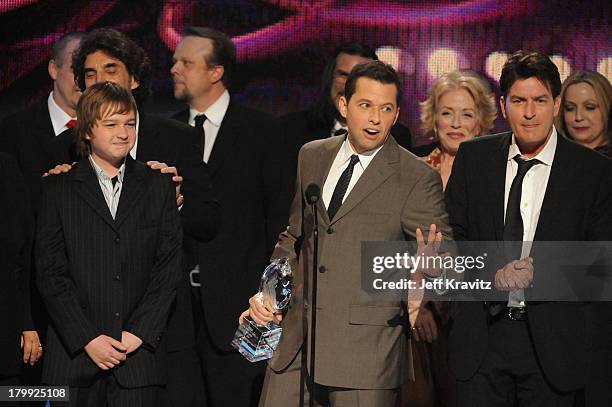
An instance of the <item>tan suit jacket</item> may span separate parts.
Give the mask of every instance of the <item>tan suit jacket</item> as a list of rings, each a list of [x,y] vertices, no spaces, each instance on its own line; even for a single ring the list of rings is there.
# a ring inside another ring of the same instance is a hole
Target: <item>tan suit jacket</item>
[[[361,288],[361,241],[387,241],[414,240],[416,227],[428,231],[430,223],[435,223],[446,237],[451,234],[439,175],[389,137],[386,143],[374,158],[347,197],[334,218],[330,221],[322,199],[317,204],[319,224],[319,270],[318,277],[316,358],[315,377],[318,384],[337,387],[360,389],[390,389],[400,386],[410,358],[410,348],[405,339],[404,327],[389,321],[406,320],[405,307],[401,300],[384,302],[374,301]],[[323,187],[333,161],[343,142],[343,138],[336,137],[307,143],[299,153],[296,194],[292,204],[288,229],[281,234],[272,258],[289,257],[295,272],[295,295],[283,321],[283,332],[279,346],[270,362],[271,369],[278,373],[288,367],[298,352],[303,342],[303,310],[308,310],[309,299],[303,300],[303,276],[312,274],[313,216],[303,197],[306,188],[311,182]]]

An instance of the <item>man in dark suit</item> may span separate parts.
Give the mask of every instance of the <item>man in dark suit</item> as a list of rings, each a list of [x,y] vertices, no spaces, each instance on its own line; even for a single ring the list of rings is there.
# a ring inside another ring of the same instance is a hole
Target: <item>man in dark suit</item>
[[[315,103],[309,109],[286,114],[280,118],[285,134],[287,144],[289,148],[290,167],[293,172],[291,182],[295,181],[295,169],[297,165],[297,156],[300,149],[303,145],[311,141],[330,137],[336,135],[346,135],[347,131],[346,121],[338,111],[338,99],[344,95],[344,88],[348,76],[355,65],[372,60],[378,60],[376,53],[369,47],[361,43],[353,42],[342,44],[337,48],[325,67],[322,76],[319,94]],[[408,150],[412,148],[411,134],[408,128],[399,123],[395,123],[391,130],[391,134],[399,145]]]
[[[0,152],[0,193],[2,197],[0,203],[0,327],[0,385],[20,385],[19,375],[24,362],[35,363],[42,352],[42,347],[38,337],[28,338],[27,332],[34,330],[30,310],[30,268],[32,241],[34,232],[33,216],[29,207],[27,198],[28,192],[14,157]],[[24,350],[20,350],[20,341]]]
[[[43,382],[56,385],[69,385],[71,389],[69,406],[105,405],[143,407],[156,405],[157,391],[164,382],[166,354],[162,337],[173,301],[180,272],[181,231],[174,186],[170,176],[162,174],[129,157],[129,152],[135,143],[136,104],[129,91],[114,83],[100,83],[85,91],[77,107],[78,124],[75,131],[80,149],[86,156],[67,174],[48,177],[44,184],[36,238],[37,282],[52,319],[46,344],[48,350],[43,371]]]
[[[219,215],[219,205],[213,194],[208,169],[198,156],[193,131],[189,126],[167,119],[144,113],[142,109],[150,92],[151,70],[148,57],[142,48],[121,32],[111,29],[99,29],[91,32],[83,40],[73,59],[74,74],[79,85],[83,90],[99,82],[112,81],[131,91],[135,98],[138,106],[136,130],[138,140],[130,152],[131,157],[165,173],[173,173],[175,180],[183,178],[181,190],[177,190],[177,204],[181,205],[181,223],[185,236],[198,241],[209,241],[217,231]],[[195,334],[193,326],[193,313],[187,268],[179,285],[176,302],[172,308],[168,329],[168,383],[161,397],[167,405],[199,405],[204,396],[199,364],[195,351]],[[56,164],[73,162],[77,157],[72,131],[67,131],[57,137],[51,145]]]
[[[345,95],[341,97],[339,107],[349,126],[348,136],[319,140],[306,144],[300,151],[297,186],[287,230],[280,235],[272,258],[288,257],[294,271],[295,294],[288,311],[282,319],[283,334],[266,373],[266,382],[260,403],[262,407],[299,406],[299,400],[302,353],[312,332],[303,331],[303,318],[310,320],[311,289],[304,287],[304,275],[312,276],[313,246],[313,216],[303,195],[311,183],[321,186],[321,196],[316,205],[319,222],[319,262],[318,266],[315,388],[307,390],[315,399],[315,406],[348,407],[358,406],[381,407],[394,406],[405,370],[412,372],[410,344],[405,341],[404,325],[400,321],[405,318],[405,305],[400,298],[379,300],[362,288],[362,241],[393,241],[421,239],[420,230],[430,229],[428,244],[451,235],[444,204],[440,178],[433,170],[397,144],[390,134],[392,126],[397,119],[402,92],[400,79],[394,69],[376,60],[355,66],[348,78]],[[256,322],[263,323],[272,318],[272,314],[252,298],[251,307],[243,316],[249,314]]]
[[[236,51],[233,43],[226,35],[210,28],[193,27],[188,30],[176,48],[171,72],[175,83],[174,92],[176,98],[187,103],[190,107],[175,115],[175,119],[194,126],[199,139],[200,158],[207,162],[210,169],[214,189],[221,207],[221,224],[218,235],[210,242],[192,246],[191,260],[201,271],[198,291],[201,295],[201,326],[199,332],[201,355],[204,361],[205,377],[211,407],[256,405],[260,392],[264,368],[263,364],[250,364],[229,345],[236,329],[236,320],[245,306],[245,301],[256,288],[278,235],[286,224],[290,200],[284,162],[286,155],[277,121],[267,114],[237,105],[228,92],[236,62]]]
[[[541,54],[518,51],[504,65],[501,77],[501,110],[513,131],[465,142],[460,146],[446,192],[447,207],[456,240],[519,242],[513,250],[509,249],[505,260],[490,270],[496,289],[503,292],[503,302],[458,302],[453,305],[449,355],[457,381],[458,406],[572,406],[576,391],[584,387],[586,370],[590,355],[590,305],[582,303],[529,302],[532,282],[560,279],[563,271],[544,266],[549,260],[537,250],[537,241],[609,241],[611,236],[612,187],[610,162],[605,158],[558,135],[552,121],[559,108],[560,80],[558,70],[548,57]]]
[[[41,176],[52,166],[53,162],[49,143],[58,135],[74,125],[76,105],[81,93],[75,82],[72,69],[72,54],[78,47],[84,33],[69,33],[62,37],[53,44],[51,58],[48,64],[48,71],[53,81],[53,89],[47,98],[35,103],[28,108],[4,119],[0,126],[0,151],[8,152],[16,158],[20,169],[23,174],[35,208],[40,194]]]

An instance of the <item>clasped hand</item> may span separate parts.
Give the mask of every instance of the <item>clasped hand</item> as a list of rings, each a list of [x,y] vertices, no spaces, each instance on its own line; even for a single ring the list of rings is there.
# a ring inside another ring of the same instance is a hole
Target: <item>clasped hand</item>
[[[87,354],[101,370],[108,370],[113,368],[126,360],[127,355],[137,350],[143,343],[141,339],[127,331],[122,331],[122,337],[121,342],[107,335],[100,335],[88,343],[84,349]]]
[[[527,257],[520,260],[513,260],[497,271],[495,277],[495,285],[498,290],[509,291],[516,291],[514,290],[529,288],[532,284],[534,272],[533,261],[532,257]]]

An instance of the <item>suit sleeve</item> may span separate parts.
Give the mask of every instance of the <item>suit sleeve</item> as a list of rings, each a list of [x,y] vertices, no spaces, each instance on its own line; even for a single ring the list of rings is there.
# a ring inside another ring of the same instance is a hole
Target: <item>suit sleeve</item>
[[[67,347],[69,352],[73,355],[84,348],[90,341],[101,334],[98,330],[85,315],[79,303],[74,282],[69,272],[61,218],[59,213],[57,200],[62,194],[60,179],[55,177],[43,183],[43,194],[38,219],[35,250],[37,269],[37,284],[46,306],[50,317],[58,333]]]
[[[263,144],[264,150],[262,157],[261,167],[263,181],[264,205],[266,224],[267,247],[268,253],[271,253],[278,236],[281,231],[286,227],[287,223],[291,198],[291,183],[289,177],[293,175],[293,171],[289,171],[289,153],[284,139],[282,135],[279,122],[275,119],[270,119],[267,128],[268,143]]]
[[[141,300],[127,321],[125,329],[140,338],[145,343],[153,348],[157,346],[166,326],[171,305],[175,297],[181,266],[180,252],[182,241],[182,236],[178,211],[176,205],[174,185],[168,178],[164,177],[165,200],[160,220],[158,243],[156,251],[156,259],[151,271],[147,288]]]

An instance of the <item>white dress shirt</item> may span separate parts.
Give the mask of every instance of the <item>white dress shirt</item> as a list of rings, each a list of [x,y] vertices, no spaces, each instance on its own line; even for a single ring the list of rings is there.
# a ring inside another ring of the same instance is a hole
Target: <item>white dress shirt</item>
[[[359,179],[374,157],[380,150],[382,146],[370,151],[358,155],[353,148],[347,137],[340,148],[333,162],[323,187],[322,197],[326,208],[328,208],[335,188],[342,174],[349,164],[352,155],[357,154],[359,161],[354,167],[351,179],[342,202],[344,202]]]
[[[538,223],[539,217],[547,186],[556,150],[557,142],[557,133],[555,128],[553,127],[552,133],[544,148],[533,159],[537,159],[542,163],[532,166],[523,179],[520,209],[521,216],[523,224],[523,243],[521,253],[521,259],[529,256]],[[514,178],[518,170],[518,165],[513,158],[518,154],[522,155],[516,143],[514,135],[512,135],[512,142],[508,152],[505,183],[504,212],[504,220],[511,186]],[[509,294],[508,306],[524,306],[524,290],[517,290]]]
[[[125,160],[119,169],[117,175],[117,182],[113,185],[111,177],[109,177],[95,161],[91,155],[89,155],[89,160],[96,175],[103,195],[113,219],[115,218],[121,194],[125,170]]]
[[[47,103],[53,129],[56,136],[69,128],[65,125],[71,120],[75,120],[76,118],[69,115],[61,108],[56,103],[53,97],[53,91],[49,94]]]
[[[200,112],[190,107],[189,121],[188,124],[193,127],[195,124],[195,116],[205,113],[206,119],[203,125],[205,137],[205,145],[203,157],[203,161],[207,163],[210,157],[220,126],[229,106],[230,100],[229,92],[226,89],[221,96],[204,112]]]

